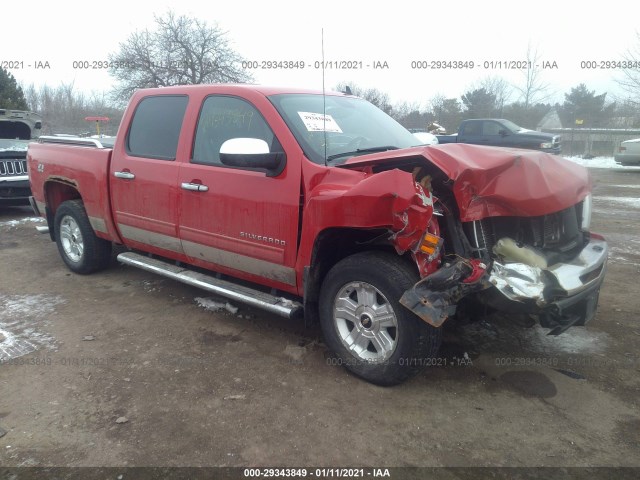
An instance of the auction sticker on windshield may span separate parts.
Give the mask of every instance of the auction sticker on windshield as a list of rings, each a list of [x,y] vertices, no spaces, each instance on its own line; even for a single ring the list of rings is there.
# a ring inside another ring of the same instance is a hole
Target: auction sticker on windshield
[[[323,131],[339,133],[343,133],[341,129],[331,115],[307,112],[298,112],[308,131]]]

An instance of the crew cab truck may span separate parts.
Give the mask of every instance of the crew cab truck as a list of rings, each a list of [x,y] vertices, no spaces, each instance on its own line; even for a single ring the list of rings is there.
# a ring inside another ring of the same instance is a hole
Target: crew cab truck
[[[471,119],[461,122],[457,135],[436,135],[439,144],[454,143],[461,143],[518,148],[537,150],[555,154],[561,154],[561,136],[525,129],[508,120],[502,119]]]
[[[367,101],[345,94],[241,85],[202,85],[140,90],[132,96],[112,148],[97,139],[44,137],[29,146],[28,161],[35,211],[45,217],[64,263],[75,273],[86,274],[108,267],[113,243],[129,247],[117,257],[120,262],[178,280],[287,317],[304,316],[305,321],[319,321],[327,344],[349,370],[375,384],[390,385],[405,381],[438,353],[443,322],[456,316],[458,306],[466,304],[534,314],[555,334],[593,319],[607,260],[607,244],[601,236],[589,232],[591,183],[586,169],[558,157],[539,152],[458,144],[425,146],[403,127]]]

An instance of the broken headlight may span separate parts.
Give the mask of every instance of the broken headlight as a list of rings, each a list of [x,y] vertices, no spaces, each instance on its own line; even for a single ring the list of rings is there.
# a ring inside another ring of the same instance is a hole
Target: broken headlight
[[[581,230],[585,231],[589,230],[591,222],[592,210],[592,198],[591,193],[584,198],[582,203],[582,207]]]

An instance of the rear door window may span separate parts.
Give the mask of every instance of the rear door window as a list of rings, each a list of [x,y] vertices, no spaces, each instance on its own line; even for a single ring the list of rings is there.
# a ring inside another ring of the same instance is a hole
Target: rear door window
[[[189,97],[182,95],[163,95],[144,98],[138,105],[134,114],[128,134],[126,143],[127,153],[132,156],[168,160],[175,160],[180,133]]]
[[[481,133],[482,122],[476,122],[469,122],[465,124],[463,134],[466,135],[471,136],[480,135]]]

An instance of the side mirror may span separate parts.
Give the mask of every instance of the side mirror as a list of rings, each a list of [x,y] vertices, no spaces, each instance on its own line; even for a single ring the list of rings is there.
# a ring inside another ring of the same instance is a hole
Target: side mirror
[[[284,167],[285,152],[270,152],[267,142],[261,139],[251,138],[235,138],[227,140],[223,143],[220,149],[220,159],[221,163],[227,166],[242,168],[248,168],[265,169],[269,171],[267,176],[274,176],[280,173]]]
[[[510,133],[505,129],[500,129],[498,132],[499,135],[503,136],[503,137],[508,135]]]

